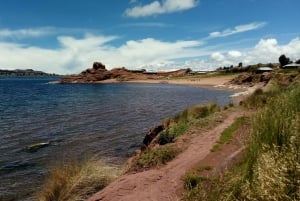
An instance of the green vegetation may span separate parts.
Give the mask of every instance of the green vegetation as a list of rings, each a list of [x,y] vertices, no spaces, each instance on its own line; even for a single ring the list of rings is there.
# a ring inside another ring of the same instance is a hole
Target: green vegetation
[[[215,144],[214,144],[212,148],[209,150],[212,152],[216,152],[221,150],[221,144],[217,143]]]
[[[198,172],[202,172],[206,170],[207,171],[209,171],[213,169],[213,167],[211,166],[200,166],[196,168],[197,173]]]
[[[238,118],[233,122],[231,126],[227,127],[221,134],[220,138],[216,144],[212,147],[211,152],[221,151],[221,145],[226,143],[230,143],[232,140],[232,134],[244,124],[247,124],[245,123],[249,122],[249,118],[243,116],[243,117]]]
[[[173,127],[162,132],[159,137],[159,141],[158,141],[160,145],[164,145],[169,143],[173,143],[176,137],[180,136],[181,135],[187,131],[189,127],[187,124],[176,124],[178,125],[174,125]]]
[[[270,97],[266,96],[266,102],[268,103],[261,107],[261,97],[257,99],[257,104],[260,108],[252,121],[251,138],[245,153],[244,159],[221,178],[215,180],[203,181],[199,182],[186,191],[184,198],[185,201],[196,200],[256,200],[277,201],[275,200],[293,201],[300,200],[300,106],[299,102],[300,98],[300,82],[296,82],[286,88],[278,88],[272,92]],[[253,96],[265,96],[263,92],[259,91]],[[251,106],[255,107],[255,100],[251,99]]]
[[[105,187],[107,185],[120,174],[120,170],[116,168],[108,167],[103,163],[92,161],[79,162],[77,161],[72,161],[59,167],[56,167],[51,170],[41,191],[37,194],[36,199],[38,201],[79,201],[87,199],[89,196]]]
[[[196,187],[201,183],[205,181],[208,181],[208,178],[196,175],[197,174],[190,173],[188,174],[184,177],[184,185],[185,189],[191,190],[192,189]]]
[[[232,125],[228,127],[221,133],[220,140],[218,142],[219,144],[223,144],[231,142],[232,138],[232,136],[233,132],[234,132],[241,127],[241,126],[249,121],[249,118],[244,116],[239,118],[238,118],[234,121]]]
[[[157,166],[163,164],[168,163],[166,162],[170,161],[176,157],[177,153],[177,152],[173,147],[169,146],[161,146],[156,149],[148,150],[143,153],[140,157],[137,162],[137,166],[141,168]]]
[[[137,168],[147,168],[164,164],[169,161],[173,159],[180,151],[178,147],[173,146],[173,144],[168,144],[175,142],[176,138],[182,135],[194,126],[198,126],[201,124],[201,120],[205,120],[207,118],[212,114],[220,110],[217,104],[210,104],[206,105],[198,105],[191,108],[185,109],[183,112],[179,113],[172,118],[167,118],[169,119],[164,120],[163,124],[166,129],[159,134],[158,139],[159,147],[151,149],[147,149],[146,151],[142,153],[133,166]],[[203,124],[207,125],[208,119]]]
[[[176,138],[184,133],[193,125],[200,119],[207,117],[211,114],[216,112],[220,110],[219,106],[216,104],[210,104],[206,105],[198,105],[191,108],[186,109],[182,112],[175,115],[172,119],[168,119],[163,122],[163,126],[164,124],[166,128],[160,135],[158,141],[160,145],[164,145],[165,144],[174,142]]]

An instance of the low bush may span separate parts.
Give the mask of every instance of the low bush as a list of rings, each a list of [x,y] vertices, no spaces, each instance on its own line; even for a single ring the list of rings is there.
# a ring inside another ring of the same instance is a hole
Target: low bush
[[[176,124],[172,127],[162,132],[159,137],[158,142],[161,145],[167,144],[169,143],[173,143],[176,137],[177,137],[183,134],[188,130],[189,126],[188,124],[180,123],[181,124]]]
[[[137,166],[141,168],[147,168],[157,166],[162,164],[166,164],[169,161],[176,157],[176,151],[173,147],[165,145],[166,146],[161,146],[155,149],[148,150],[142,153],[142,154],[138,160],[137,162]]]

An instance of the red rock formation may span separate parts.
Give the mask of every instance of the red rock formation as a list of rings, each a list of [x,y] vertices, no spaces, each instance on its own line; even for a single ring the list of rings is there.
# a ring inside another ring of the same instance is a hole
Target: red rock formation
[[[80,74],[76,75],[72,75],[63,77],[60,81],[60,83],[93,83],[109,79],[118,79],[119,81],[134,80],[151,79],[155,79],[164,77],[168,77],[181,76],[185,75],[191,71],[190,69],[183,69],[175,71],[170,72],[166,72],[152,73],[150,74],[144,71],[130,71],[123,67],[121,68],[115,68],[109,71],[108,71],[102,63],[98,62],[94,62],[92,68],[89,68],[81,72]]]

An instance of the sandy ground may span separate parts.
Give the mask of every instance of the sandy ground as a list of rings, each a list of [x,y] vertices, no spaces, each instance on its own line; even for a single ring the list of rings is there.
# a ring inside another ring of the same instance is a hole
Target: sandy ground
[[[221,87],[225,87],[225,86],[224,84],[230,81],[235,76],[217,76],[213,77],[195,78],[173,79],[152,79],[138,80],[122,81],[122,82],[129,83],[153,83],[153,84],[157,83],[170,84],[185,85],[201,87],[214,87],[218,88]],[[115,79],[110,79],[106,80],[97,82],[98,83],[118,83],[121,81],[119,81]],[[224,85],[224,86],[220,86],[223,85]]]
[[[236,110],[229,113],[227,117],[217,126],[211,130],[207,131],[199,130],[195,130],[196,134],[187,149],[166,165],[161,167],[162,168],[148,170],[143,172],[139,172],[135,174],[127,174],[122,176],[101,191],[92,196],[88,201],[163,201],[170,201],[179,200],[182,194],[184,184],[182,178],[186,172],[194,167],[206,157],[210,152],[211,147],[215,144],[224,129],[233,123],[234,119],[243,115],[241,111]]]
[[[231,96],[233,102],[237,104],[241,101],[246,97],[254,92],[258,87],[263,87],[259,85],[257,85],[250,87],[238,85],[233,85],[228,83],[235,77],[235,75],[231,76],[219,76],[211,77],[195,78],[173,79],[155,79],[137,80],[123,81],[121,82],[115,79],[110,79],[102,81],[96,82],[99,83],[140,83],[161,84],[167,84],[184,85],[196,87],[209,88],[207,89],[222,90],[231,91],[235,93]]]

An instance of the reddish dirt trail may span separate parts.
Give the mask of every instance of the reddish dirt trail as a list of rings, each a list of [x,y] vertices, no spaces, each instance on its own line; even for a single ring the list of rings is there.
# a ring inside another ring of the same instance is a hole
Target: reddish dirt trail
[[[219,138],[222,131],[233,123],[234,119],[243,115],[243,112],[235,111],[229,114],[226,119],[212,130],[198,134],[192,141],[187,149],[166,165],[161,167],[162,168],[148,170],[134,174],[123,175],[104,189],[87,200],[90,201],[170,201],[179,200],[183,189],[183,182],[182,178],[186,172],[194,167],[210,153],[210,149]]]

